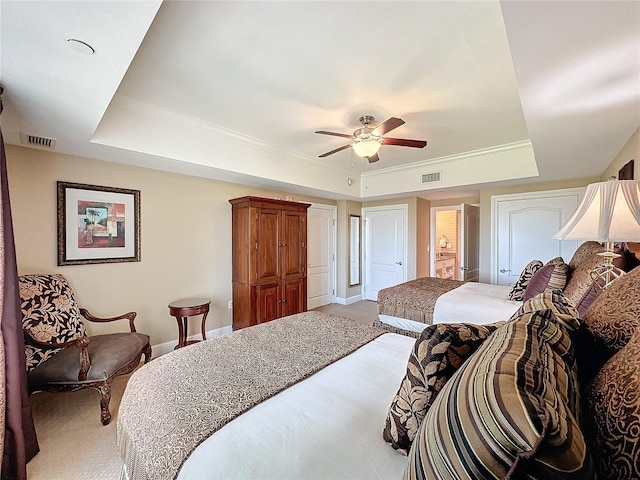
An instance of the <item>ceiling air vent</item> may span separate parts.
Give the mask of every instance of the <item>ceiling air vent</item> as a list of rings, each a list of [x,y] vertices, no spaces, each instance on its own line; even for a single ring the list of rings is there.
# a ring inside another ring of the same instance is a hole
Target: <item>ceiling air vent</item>
[[[56,139],[34,135],[22,133],[20,134],[22,143],[26,145],[37,147],[45,149],[54,150],[56,143]]]
[[[431,173],[423,174],[422,177],[422,182],[423,184],[428,183],[439,182],[441,178],[441,172],[433,172]]]

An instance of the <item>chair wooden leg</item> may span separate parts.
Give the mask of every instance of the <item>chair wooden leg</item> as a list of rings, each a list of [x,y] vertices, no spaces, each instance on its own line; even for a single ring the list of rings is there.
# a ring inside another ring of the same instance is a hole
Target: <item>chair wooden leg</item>
[[[152,358],[152,348],[150,344],[148,344],[147,347],[144,352],[144,362],[145,364],[149,362]]]
[[[111,420],[111,414],[109,409],[109,405],[111,396],[111,383],[112,382],[108,381],[103,384],[97,387],[100,394],[101,416],[101,423],[105,426],[109,424]]]

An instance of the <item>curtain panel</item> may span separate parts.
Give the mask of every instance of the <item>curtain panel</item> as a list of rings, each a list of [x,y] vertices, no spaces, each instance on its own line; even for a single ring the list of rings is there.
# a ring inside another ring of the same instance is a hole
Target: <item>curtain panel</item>
[[[1,212],[0,231],[2,238],[0,245],[0,313],[0,331],[2,339],[0,366],[4,367],[2,371],[2,388],[0,394],[0,404],[3,426],[1,479],[26,479],[26,464],[39,450],[29,402],[21,313],[18,288],[18,279],[10,204],[4,141],[0,129],[0,170]]]

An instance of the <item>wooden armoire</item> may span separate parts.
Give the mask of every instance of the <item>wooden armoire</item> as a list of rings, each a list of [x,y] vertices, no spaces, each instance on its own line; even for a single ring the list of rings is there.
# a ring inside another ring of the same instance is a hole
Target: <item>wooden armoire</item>
[[[239,329],[265,322],[281,317],[306,311],[307,307],[307,211],[309,204],[258,197],[248,196],[230,200],[232,207],[232,273],[233,329]]]

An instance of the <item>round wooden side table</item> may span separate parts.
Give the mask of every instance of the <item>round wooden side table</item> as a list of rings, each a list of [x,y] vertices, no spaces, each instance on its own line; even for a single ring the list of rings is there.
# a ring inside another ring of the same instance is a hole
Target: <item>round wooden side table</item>
[[[170,315],[174,316],[177,320],[179,332],[178,339],[178,343],[174,349],[177,349],[195,343],[199,342],[199,340],[188,340],[188,317],[198,315],[202,315],[201,329],[202,335],[202,340],[206,340],[206,319],[209,312],[210,304],[210,300],[203,298],[190,298],[173,301],[168,306]]]

